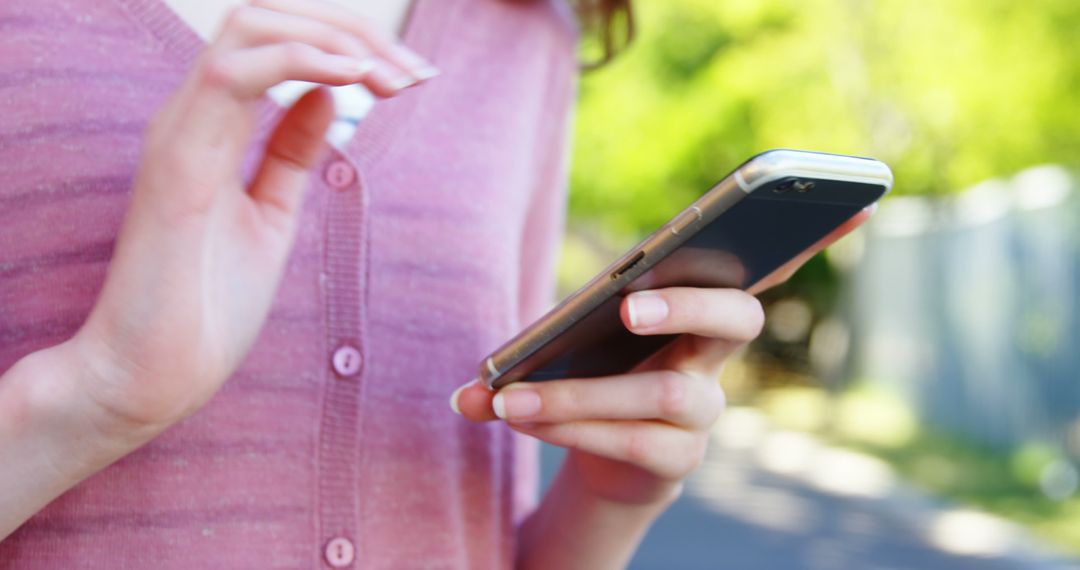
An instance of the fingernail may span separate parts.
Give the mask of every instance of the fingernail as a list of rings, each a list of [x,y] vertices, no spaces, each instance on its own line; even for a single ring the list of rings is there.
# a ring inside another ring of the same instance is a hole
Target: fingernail
[[[441,71],[437,68],[433,66],[427,66],[420,68],[414,68],[410,70],[413,76],[419,80],[424,81],[435,77],[441,74]]]
[[[492,402],[493,410],[498,417],[505,420],[513,420],[530,417],[540,412],[541,408],[541,399],[538,393],[529,389],[508,389],[496,394]]]
[[[417,53],[401,45],[397,45],[392,48],[392,55],[396,59],[403,65],[407,67],[412,76],[418,80],[424,80],[432,78],[440,74],[439,70]]]
[[[341,69],[350,74],[361,78],[375,69],[376,63],[372,58],[357,58],[348,56],[333,54],[324,54],[323,57],[327,59],[331,64]]]
[[[458,400],[462,392],[479,381],[477,378],[460,386],[451,394],[449,402],[450,407],[456,414],[461,415],[461,412],[458,404]]]
[[[631,328],[647,328],[661,324],[669,316],[669,308],[667,303],[660,295],[650,292],[639,292],[628,296],[628,312]]]
[[[411,75],[403,73],[398,69],[385,62],[381,62],[369,73],[372,80],[382,84],[394,91],[399,91],[415,84],[419,81]]]
[[[351,69],[359,76],[362,77],[374,70],[376,65],[375,61],[371,59],[361,59],[356,61],[355,59]]]
[[[395,90],[402,90],[412,86],[418,83],[418,81],[415,77],[403,75],[396,76],[389,83],[390,87]]]

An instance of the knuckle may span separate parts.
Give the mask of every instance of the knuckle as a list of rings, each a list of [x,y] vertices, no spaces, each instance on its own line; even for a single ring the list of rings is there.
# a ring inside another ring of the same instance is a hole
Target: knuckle
[[[576,415],[580,407],[579,403],[584,399],[583,388],[575,382],[557,382],[539,388],[543,405],[544,415],[549,418],[568,419]]]
[[[672,480],[679,480],[684,478],[701,467],[705,459],[705,438],[696,436],[687,437],[668,454],[659,470],[658,476]]]
[[[580,427],[573,424],[567,424],[565,427],[564,440],[566,443],[566,447],[573,449],[582,449],[584,442],[584,436]]]
[[[237,30],[246,29],[252,25],[256,10],[259,9],[247,4],[242,4],[231,8],[227,11],[221,26],[222,33],[232,32]]]
[[[145,165],[152,165],[155,171],[169,178],[179,180],[185,180],[190,177],[188,173],[192,170],[191,165],[190,153],[181,145],[176,143],[172,133],[168,132],[163,119],[155,117],[148,128],[147,135],[144,139],[144,156],[141,161]]]
[[[299,41],[288,41],[281,46],[282,58],[288,67],[297,67],[305,65],[309,62],[315,48],[309,45]]]
[[[692,288],[672,288],[663,293],[664,297],[668,304],[672,322],[687,323],[694,323],[698,318],[707,300],[703,292]]]
[[[759,336],[763,329],[765,321],[765,313],[761,302],[757,297],[748,294],[744,294],[746,307],[745,314],[745,341],[749,341]]]
[[[307,163],[304,142],[318,138],[319,133],[315,133],[310,125],[306,124],[297,127],[296,138],[284,138],[276,140],[266,148],[266,155],[278,160],[282,164],[299,171],[305,171],[310,167]]]
[[[361,16],[351,16],[348,21],[349,26],[364,37],[370,40],[377,40],[381,37],[378,29],[369,18]]]
[[[702,435],[698,435],[691,438],[687,444],[683,454],[681,463],[678,467],[679,476],[684,476],[695,471],[701,467],[705,460],[707,448],[707,438]]]
[[[718,420],[723,413],[726,407],[726,396],[718,381],[709,381],[705,394],[706,401],[708,402],[708,408],[707,425],[711,426]]]
[[[229,59],[225,55],[214,53],[207,53],[198,66],[198,81],[203,87],[218,88],[227,88],[231,86],[235,80],[235,74]]]
[[[664,371],[658,376],[660,413],[666,418],[679,418],[684,416],[689,412],[690,402],[687,388],[687,378],[681,374],[673,371]]]
[[[352,36],[345,32],[327,25],[325,31],[325,38],[326,46],[336,53],[358,56],[362,55],[362,47],[359,41]]]
[[[623,454],[626,461],[632,464],[642,466],[652,464],[655,451],[655,446],[648,433],[643,429],[638,428],[636,429],[630,429],[624,444],[625,448]]]

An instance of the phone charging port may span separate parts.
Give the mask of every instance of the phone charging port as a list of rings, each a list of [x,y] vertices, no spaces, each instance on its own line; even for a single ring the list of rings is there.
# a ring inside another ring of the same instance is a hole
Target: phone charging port
[[[645,251],[640,251],[632,258],[617,270],[611,274],[611,277],[614,281],[618,279],[645,258]]]

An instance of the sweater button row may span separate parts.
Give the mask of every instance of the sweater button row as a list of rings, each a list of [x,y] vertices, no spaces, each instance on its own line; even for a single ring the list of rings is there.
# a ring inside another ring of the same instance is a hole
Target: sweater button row
[[[332,447],[325,450],[326,455],[321,460],[330,471],[345,470],[336,475],[345,475],[353,470],[348,464],[354,459],[349,453],[350,441],[356,432],[355,419],[342,418],[346,411],[356,407],[356,386],[346,382],[334,382],[328,387],[332,413],[340,419],[327,426],[324,419],[324,430]],[[357,170],[349,160],[339,155],[326,163],[321,175],[327,187],[335,191],[331,200],[342,202],[338,205],[346,209],[358,204],[359,178]],[[340,327],[334,327],[331,338],[337,337],[336,346],[328,356],[334,377],[341,381],[358,378],[363,366],[363,356],[355,341],[349,341],[349,333],[341,334],[346,331],[355,332],[355,324],[339,323]],[[322,554],[325,564],[334,569],[352,568],[356,559],[356,547],[348,537],[331,535],[324,544]],[[324,510],[323,517],[324,528],[344,530],[353,525],[348,520],[337,516],[328,517]],[[345,500],[350,490],[331,483],[323,492],[324,498]],[[346,240],[332,243],[329,248],[337,248],[337,253],[353,255],[358,246],[354,241]],[[343,272],[334,277],[337,291],[351,291],[343,286],[344,275],[355,275],[350,272]],[[348,299],[331,296],[331,303],[348,303]],[[331,216],[330,223],[340,225],[344,219]]]

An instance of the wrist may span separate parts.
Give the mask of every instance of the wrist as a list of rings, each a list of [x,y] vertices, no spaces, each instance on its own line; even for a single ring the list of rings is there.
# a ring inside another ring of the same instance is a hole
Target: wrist
[[[87,407],[78,394],[77,380],[72,374],[73,366],[68,352],[61,344],[29,354],[18,361],[5,373],[0,392],[0,412],[4,424],[0,430],[4,437],[5,448],[15,446],[19,449],[34,449],[35,476],[49,478],[55,484],[66,488],[80,481],[94,471],[95,466],[103,462],[97,458],[99,446],[98,438],[85,428],[88,424]]]
[[[106,412],[93,397],[92,385],[96,382],[101,363],[87,358],[87,352],[76,338],[27,356],[16,365],[20,370],[14,377],[18,397],[22,427],[41,441],[50,463],[60,475],[77,482],[96,472],[139,447],[163,429],[155,426],[137,425],[123,421]]]
[[[657,492],[646,500],[642,499],[629,501],[596,491],[593,484],[584,479],[575,464],[574,454],[570,453],[537,510],[533,512],[521,527],[519,535],[518,568],[540,568],[587,569],[626,568],[638,545],[653,523],[679,495],[680,484],[664,485],[665,492]]]
[[[0,541],[56,497],[137,447],[128,440],[103,435],[102,425],[80,389],[79,367],[69,344],[65,343],[24,356],[0,377],[0,480]]]
[[[559,476],[573,485],[581,495],[598,504],[614,506],[633,507],[644,510],[656,509],[662,512],[680,497],[684,486],[681,480],[668,480],[660,478],[646,470],[626,465],[620,465],[617,469],[618,473],[612,473],[610,460],[585,455],[572,451],[567,456]]]
[[[92,427],[97,438],[111,447],[134,449],[171,426],[176,421],[165,419],[165,414],[145,413],[144,407],[132,402],[129,389],[141,381],[133,367],[121,357],[97,330],[88,323],[69,341],[54,347],[67,370],[66,376],[72,379],[80,413]]]
[[[602,493],[597,494],[589,490],[583,490],[582,493],[587,495],[587,500],[602,508],[610,510],[620,510],[628,512],[636,512],[652,514],[654,518],[659,516],[681,497],[683,490],[683,483],[665,483],[650,492],[648,498],[636,498],[628,501],[618,497],[612,497]]]
[[[640,529],[642,535],[659,516],[663,514],[681,495],[682,483],[663,483],[651,488],[648,492],[630,497],[608,492],[604,488],[597,489],[592,482],[587,482],[572,464],[572,459],[568,458],[552,486],[552,490],[549,494],[552,501],[564,503],[568,508],[600,518],[618,520],[625,530]]]

